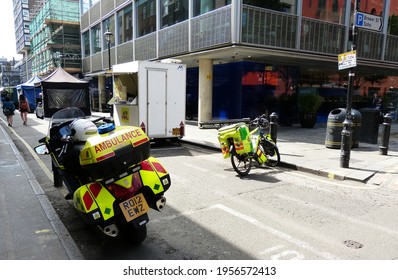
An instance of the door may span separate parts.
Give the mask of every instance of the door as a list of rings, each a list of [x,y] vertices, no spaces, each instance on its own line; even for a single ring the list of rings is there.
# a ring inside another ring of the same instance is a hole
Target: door
[[[163,137],[167,136],[167,120],[166,116],[167,108],[167,71],[164,69],[147,69],[147,111],[147,132],[149,137]]]

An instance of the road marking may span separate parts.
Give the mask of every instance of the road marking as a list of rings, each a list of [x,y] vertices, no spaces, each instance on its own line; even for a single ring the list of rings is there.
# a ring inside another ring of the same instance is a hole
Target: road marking
[[[34,151],[25,140],[21,137],[14,131],[14,135],[23,143],[29,152],[39,165],[50,180],[53,181],[53,175],[52,173],[47,167],[44,163]],[[46,155],[49,156],[51,155]]]
[[[315,181],[332,185],[340,187],[342,187],[354,189],[363,189],[367,190],[378,189],[381,187],[379,186],[377,186],[373,187],[365,185],[366,186],[354,186],[346,184],[338,183],[334,180],[333,181],[329,180],[325,180],[321,178],[318,178],[314,176],[309,176],[304,174],[298,173],[291,173],[292,175],[297,176]],[[320,187],[316,187],[317,189],[322,190],[328,192],[334,192],[325,188]]]
[[[197,213],[211,210],[218,209],[223,211],[247,222],[263,230],[264,230],[277,237],[293,244],[304,249],[324,258],[328,260],[339,260],[338,257],[328,252],[324,252],[317,249],[306,242],[295,238],[288,234],[278,230],[270,226],[266,225],[262,223],[256,219],[241,213],[226,206],[221,204],[216,204],[204,208],[195,210],[191,210],[172,215],[166,216],[151,220],[152,223],[160,222],[165,221],[170,221],[182,217],[191,216],[195,216]],[[289,254],[293,254],[293,250],[288,250]],[[295,254],[299,256],[304,256],[296,252]]]
[[[260,252],[260,254],[264,255],[267,254],[271,253],[275,251],[277,251],[285,247],[284,245],[279,245],[269,248],[266,249]]]
[[[196,169],[203,172],[207,173],[211,170],[208,169],[199,167],[188,163],[182,162],[183,165],[190,167],[194,169]]]
[[[295,245],[313,253],[322,257],[328,260],[334,260],[339,259],[338,257],[333,255],[328,252],[324,252],[317,249],[306,242],[295,238],[288,234],[278,230],[270,226],[266,225],[262,223],[256,219],[249,216],[241,213],[224,205],[220,204],[216,204],[208,207],[212,209],[216,208],[224,211],[253,225],[270,233]]]
[[[387,228],[383,226],[368,222],[353,218],[346,215],[341,214],[338,212],[325,207],[313,204],[306,201],[304,201],[294,198],[283,195],[277,195],[278,198],[289,201],[290,202],[294,202],[302,206],[319,211],[321,211],[329,215],[339,219],[353,223],[358,225],[363,226],[377,230],[382,231],[389,234],[398,236],[398,231]]]

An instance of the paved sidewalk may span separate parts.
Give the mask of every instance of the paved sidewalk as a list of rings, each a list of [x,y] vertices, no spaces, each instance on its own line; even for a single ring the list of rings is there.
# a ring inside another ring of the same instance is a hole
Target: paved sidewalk
[[[277,135],[277,143],[281,156],[281,166],[287,167],[339,180],[354,180],[364,183],[381,184],[387,180],[391,180],[391,176],[386,175],[398,175],[398,122],[393,121],[391,128],[388,155],[380,155],[379,150],[379,145],[359,142],[359,148],[351,148],[349,168],[340,168],[340,159],[341,149],[335,149],[327,148],[325,144],[327,124],[317,124],[316,128],[309,129],[300,127],[299,125],[287,126],[278,126]],[[196,122],[187,121],[184,141],[208,146],[219,150],[219,145],[217,137],[218,129],[205,128],[199,129]],[[379,129],[379,144],[384,126],[380,124]],[[220,160],[224,160],[221,155],[220,150]]]
[[[9,136],[13,129],[5,126],[0,125],[0,222],[0,259],[5,260],[74,260],[83,259],[79,249],[64,226],[38,182]],[[14,123],[22,126],[22,122],[20,118],[14,117]]]

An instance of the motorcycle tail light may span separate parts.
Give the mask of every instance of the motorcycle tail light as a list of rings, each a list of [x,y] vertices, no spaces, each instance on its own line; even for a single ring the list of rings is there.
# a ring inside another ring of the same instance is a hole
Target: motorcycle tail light
[[[128,188],[123,187],[113,183],[113,184],[108,185],[108,188],[115,197],[117,199],[121,200],[125,200],[132,197],[136,192],[137,191],[133,188],[132,187]]]
[[[107,184],[107,188],[117,199],[124,200],[128,199],[135,195],[138,191],[138,190],[142,188],[142,182],[138,172],[137,172],[132,174],[132,176],[128,178],[130,179],[125,178],[120,181],[112,183],[108,185]],[[120,185],[123,184],[124,186]]]

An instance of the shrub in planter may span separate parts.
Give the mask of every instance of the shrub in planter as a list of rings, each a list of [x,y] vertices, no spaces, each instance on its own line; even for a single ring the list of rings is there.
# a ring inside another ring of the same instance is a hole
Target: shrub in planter
[[[311,93],[308,93],[304,94],[299,94],[298,97],[298,103],[300,123],[302,127],[309,128],[313,128],[315,125],[318,111],[324,101],[324,98],[318,94]]]

